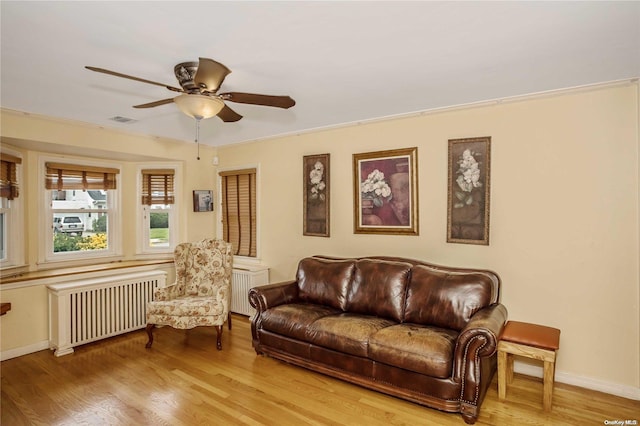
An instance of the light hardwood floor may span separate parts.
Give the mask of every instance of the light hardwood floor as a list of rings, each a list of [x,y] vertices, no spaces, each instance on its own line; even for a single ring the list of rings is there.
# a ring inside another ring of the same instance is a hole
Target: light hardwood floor
[[[384,425],[465,425],[460,415],[445,413],[413,404],[255,354],[251,346],[250,327],[246,317],[233,315],[233,330],[224,329],[222,351],[216,351],[214,328],[200,328],[184,331],[164,327],[156,330],[152,349],[145,349],[146,335],[142,330],[76,348],[76,353],[57,358],[48,350],[1,362],[1,424],[6,426],[29,425]],[[604,425],[606,420],[640,420],[640,402],[556,383],[552,413],[542,411],[542,385],[540,380],[517,375],[507,391],[507,402],[498,402],[496,377],[482,407],[478,425]]]

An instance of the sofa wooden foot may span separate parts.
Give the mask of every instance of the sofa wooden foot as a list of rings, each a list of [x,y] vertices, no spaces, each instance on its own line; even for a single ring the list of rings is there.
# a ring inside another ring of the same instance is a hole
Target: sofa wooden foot
[[[471,425],[476,423],[477,419],[476,417],[470,416],[463,414],[462,413],[462,417],[466,424],[470,424]]]
[[[466,424],[475,424],[478,418],[479,412],[479,407],[474,405],[463,402],[461,406],[461,413],[462,417]]]
[[[147,324],[146,329],[146,331],[148,335],[148,341],[145,346],[147,348],[151,348],[153,341],[153,335],[152,331],[155,326],[154,324]]]

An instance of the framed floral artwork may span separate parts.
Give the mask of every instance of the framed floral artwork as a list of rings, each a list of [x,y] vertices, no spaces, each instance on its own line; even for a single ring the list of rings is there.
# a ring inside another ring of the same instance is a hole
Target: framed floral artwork
[[[448,141],[448,205],[447,242],[485,245],[489,245],[490,191],[490,151],[491,137],[477,137],[479,138],[453,139]]]
[[[418,186],[417,147],[411,148],[353,154],[354,192],[354,233],[376,234],[419,235],[418,218]]]
[[[330,237],[330,188],[329,184],[330,170],[330,154],[319,154],[317,155],[309,155],[303,157],[303,180],[304,184],[303,207],[303,235],[312,236]]]

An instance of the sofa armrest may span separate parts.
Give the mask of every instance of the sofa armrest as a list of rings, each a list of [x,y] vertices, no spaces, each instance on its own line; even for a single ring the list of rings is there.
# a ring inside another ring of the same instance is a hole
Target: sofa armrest
[[[298,299],[298,288],[297,281],[292,280],[279,283],[271,284],[250,289],[249,294],[249,301],[252,307],[256,309],[260,314],[268,309],[282,304],[291,303]]]
[[[465,410],[476,411],[478,401],[482,399],[492,377],[483,377],[491,374],[495,369],[495,359],[489,360],[497,351],[498,341],[507,320],[507,309],[501,303],[496,303],[475,313],[465,327],[460,333],[456,345],[454,356],[453,379],[462,383],[461,401],[463,405],[463,415],[473,415],[473,411],[465,414]]]
[[[503,304],[498,303],[480,310],[473,315],[463,330],[459,333],[456,349],[455,359],[460,360],[464,358],[464,354],[472,341],[480,337],[484,342],[478,349],[478,356],[484,357],[493,355],[497,349],[497,343],[507,320],[507,311]]]

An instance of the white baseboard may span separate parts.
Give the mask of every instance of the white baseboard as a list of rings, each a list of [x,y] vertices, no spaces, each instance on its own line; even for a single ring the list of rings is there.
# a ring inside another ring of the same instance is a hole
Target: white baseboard
[[[555,371],[555,381],[558,382],[614,395],[635,400],[640,400],[640,387],[628,386],[592,378],[580,376],[560,371]],[[543,374],[543,368],[516,360],[514,362],[514,371],[525,375],[542,378]]]
[[[39,342],[26,346],[12,349],[0,352],[0,361],[4,361],[13,358],[47,349],[49,349],[49,340]]]

